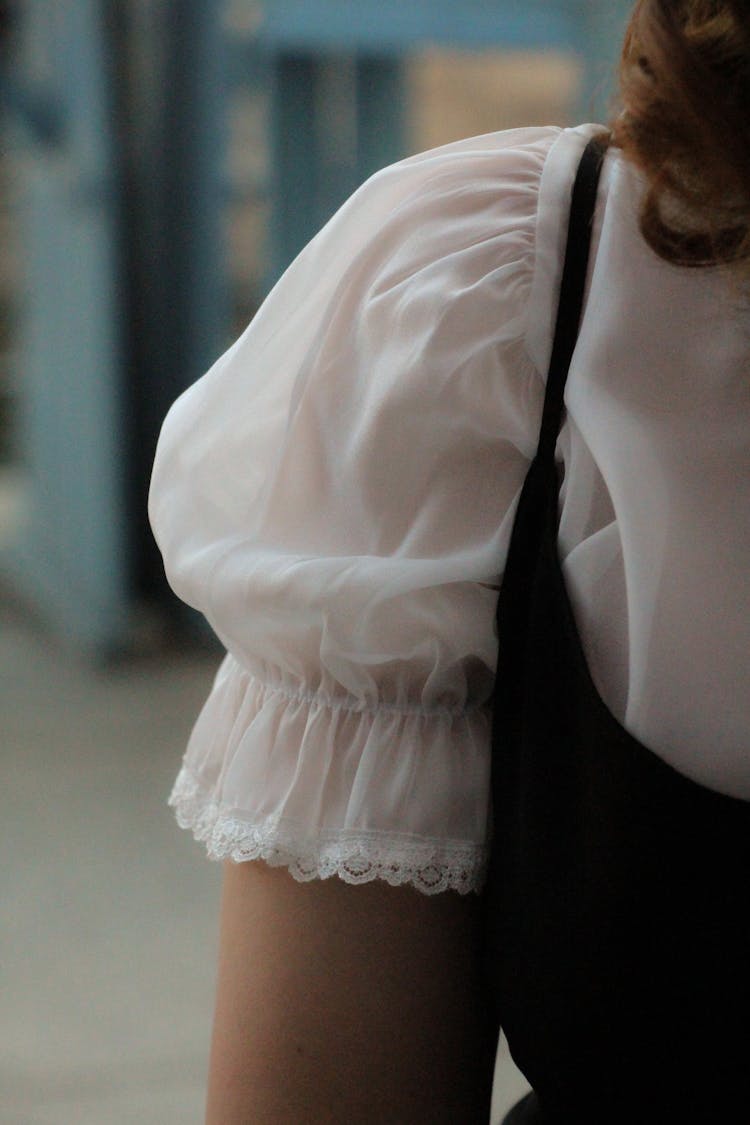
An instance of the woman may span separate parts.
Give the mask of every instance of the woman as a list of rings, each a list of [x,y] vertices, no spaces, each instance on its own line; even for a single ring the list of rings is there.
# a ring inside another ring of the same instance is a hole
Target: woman
[[[495,635],[495,610],[519,494],[537,446],[563,261],[571,188],[583,149],[598,127],[525,129],[462,141],[389,167],[365,184],[299,256],[236,345],[171,408],[153,469],[151,518],[173,589],[205,614],[229,652],[195,729],[171,799],[180,821],[225,862],[217,997],[208,1094],[208,1124],[349,1122],[404,1125],[487,1122],[495,1040],[486,1012],[480,966],[481,912],[490,830],[490,711],[503,634]],[[750,796],[750,591],[744,567],[750,545],[750,394],[745,279],[750,258],[750,15],[738,0],[641,0],[634,13],[622,58],[622,104],[599,186],[586,307],[565,393],[566,415],[556,448],[563,479],[557,545],[588,669],[612,722],[670,777],[743,809]],[[592,1102],[525,1103],[528,1121],[662,1120],[671,1095],[687,1121],[694,1060],[683,1060],[648,1104],[655,1068],[610,1081],[591,1069]]]

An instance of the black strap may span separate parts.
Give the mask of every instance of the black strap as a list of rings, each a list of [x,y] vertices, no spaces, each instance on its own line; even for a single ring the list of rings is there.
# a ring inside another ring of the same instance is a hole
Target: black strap
[[[592,229],[601,170],[610,139],[608,134],[600,134],[589,141],[582,156],[573,188],[567,240],[554,340],[551,354],[537,455],[537,459],[554,458],[555,447],[562,422],[564,393],[568,373],[579,331],[590,252]]]

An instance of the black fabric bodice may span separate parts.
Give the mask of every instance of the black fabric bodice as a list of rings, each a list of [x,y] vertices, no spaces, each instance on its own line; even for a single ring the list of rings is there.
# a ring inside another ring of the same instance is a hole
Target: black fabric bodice
[[[602,701],[589,672],[563,578],[557,547],[559,487],[555,445],[563,414],[563,393],[580,320],[592,218],[604,146],[595,140],[587,147],[575,185],[560,307],[538,450],[522,489],[497,610],[499,649],[493,724],[493,847],[487,890],[487,973],[496,1019],[507,1035],[513,1057],[536,1092],[524,1120],[554,1125],[750,1121],[750,853],[750,804],[704,788],[674,770],[626,731]]]

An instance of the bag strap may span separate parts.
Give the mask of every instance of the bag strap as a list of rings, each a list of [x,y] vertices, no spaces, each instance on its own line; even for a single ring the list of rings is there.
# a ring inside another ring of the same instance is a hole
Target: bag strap
[[[548,373],[537,455],[537,460],[554,459],[557,438],[561,427],[564,410],[564,394],[568,373],[578,337],[582,313],[598,187],[604,158],[611,139],[607,133],[598,135],[589,141],[582,155],[573,188],[566,247],[554,339]]]

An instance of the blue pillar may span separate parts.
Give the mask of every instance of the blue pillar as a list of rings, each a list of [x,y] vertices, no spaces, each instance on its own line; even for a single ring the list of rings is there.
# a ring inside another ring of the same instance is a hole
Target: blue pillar
[[[317,220],[318,171],[317,160],[315,89],[317,72],[317,62],[309,55],[280,52],[274,55],[271,64],[270,117],[271,177],[270,186],[271,208],[269,257],[269,284],[274,282],[306,242]]]
[[[125,58],[120,71],[120,134],[123,146],[121,249],[125,266],[123,282],[125,376],[129,421],[129,536],[133,594],[181,621],[187,612],[168,592],[160,557],[149,530],[146,505],[153,456],[163,417],[178,394],[208,369],[226,345],[229,321],[224,238],[226,99],[225,46],[220,0],[166,0],[158,5],[127,5],[121,10],[120,43]]]
[[[96,652],[120,645],[127,633],[129,612],[123,470],[124,450],[118,329],[114,108],[105,23],[101,5],[94,0],[60,3],[52,14],[49,4],[28,0],[22,9],[13,79],[22,93],[14,142],[22,149],[23,190],[18,194],[25,280],[21,296],[18,332],[18,436],[20,468],[25,484],[23,528],[2,556],[2,568],[22,598],[32,604],[40,618],[77,647]],[[44,106],[54,106],[54,114],[45,127]]]
[[[357,116],[357,164],[358,180],[362,182],[376,171],[405,157],[408,147],[406,124],[408,113],[407,99],[408,95],[404,64],[400,56],[361,54],[357,58],[357,87],[356,94]]]
[[[372,172],[405,156],[404,124],[406,115],[404,82],[399,58],[352,52],[287,52],[282,50],[271,53],[271,196],[270,283],[276,280],[297,254],[346,199]]]
[[[92,654],[128,650],[139,637],[140,609],[149,601],[161,615],[179,605],[167,589],[147,522],[146,495],[156,439],[165,411],[179,392],[206,369],[223,348],[228,325],[222,229],[225,190],[223,33],[220,0],[166,0],[158,5],[82,0],[28,0],[19,8],[22,35],[15,61],[13,109],[25,180],[19,206],[25,276],[19,329],[18,442],[26,498],[23,530],[0,559],[0,568],[46,623],[76,647]]]

